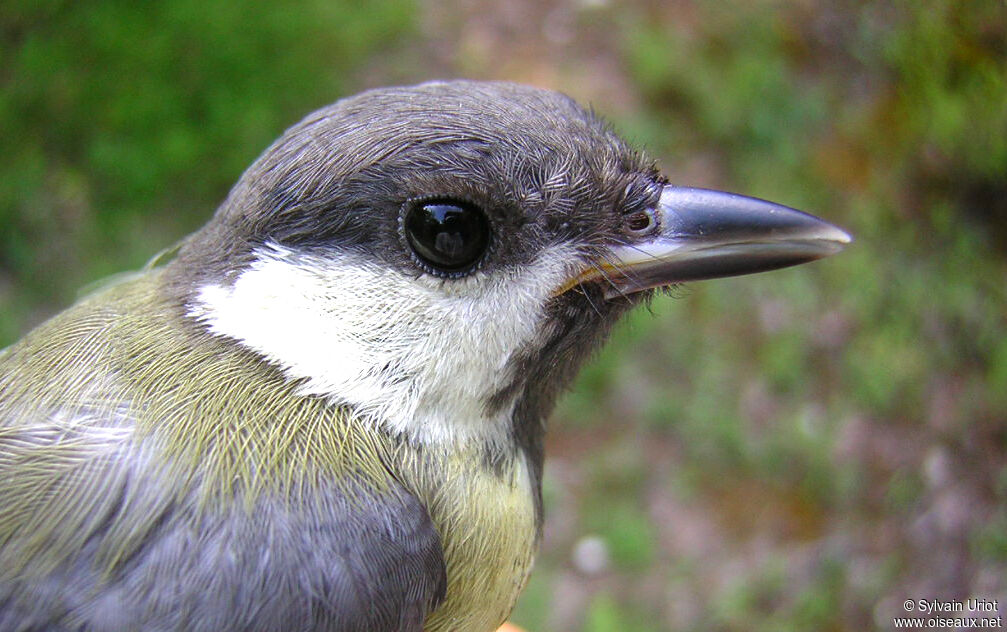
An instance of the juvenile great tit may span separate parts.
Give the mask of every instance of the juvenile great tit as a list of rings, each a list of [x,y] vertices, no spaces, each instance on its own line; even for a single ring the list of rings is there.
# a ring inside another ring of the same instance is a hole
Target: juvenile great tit
[[[179,244],[175,257],[87,297],[0,353],[0,631],[492,631],[507,618],[532,566],[542,522],[541,481],[545,421],[557,397],[618,318],[662,285],[781,268],[833,254],[850,240],[845,232],[810,215],[756,198],[671,185],[643,155],[633,150],[594,115],[558,93],[507,83],[456,81],[368,91],[315,112],[287,131],[245,172],[209,223]]]

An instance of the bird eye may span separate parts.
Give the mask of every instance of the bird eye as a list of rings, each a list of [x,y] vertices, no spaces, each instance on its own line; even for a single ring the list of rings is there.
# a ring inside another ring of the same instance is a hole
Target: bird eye
[[[466,201],[454,200],[420,200],[408,202],[402,221],[402,227],[406,242],[420,262],[429,266],[431,272],[452,277],[462,276],[473,269],[482,259],[490,244],[490,226],[487,217],[479,207]]]

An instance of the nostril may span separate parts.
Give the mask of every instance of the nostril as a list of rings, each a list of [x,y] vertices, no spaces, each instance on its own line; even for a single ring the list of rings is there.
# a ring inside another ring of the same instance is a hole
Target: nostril
[[[629,214],[625,217],[625,225],[628,232],[636,235],[640,235],[648,233],[652,231],[656,224],[652,209],[633,212]]]

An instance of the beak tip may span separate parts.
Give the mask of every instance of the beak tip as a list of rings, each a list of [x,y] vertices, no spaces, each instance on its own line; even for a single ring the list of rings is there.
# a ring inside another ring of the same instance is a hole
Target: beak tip
[[[853,238],[851,234],[837,227],[833,226],[835,234],[833,240],[837,242],[841,247],[845,247],[853,242]]]
[[[814,239],[825,245],[827,252],[826,256],[838,253],[853,242],[853,237],[846,231],[832,224],[822,221],[823,226],[820,233]]]

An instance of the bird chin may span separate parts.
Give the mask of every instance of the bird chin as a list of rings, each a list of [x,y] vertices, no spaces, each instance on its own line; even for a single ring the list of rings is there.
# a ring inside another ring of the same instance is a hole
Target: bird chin
[[[586,273],[564,285],[554,296],[560,297],[575,296],[584,297],[590,304],[599,308],[604,305],[608,310],[619,306],[632,307],[650,300],[656,293],[668,291],[677,284],[671,284],[661,287],[637,288],[630,288],[593,275],[588,278]]]

